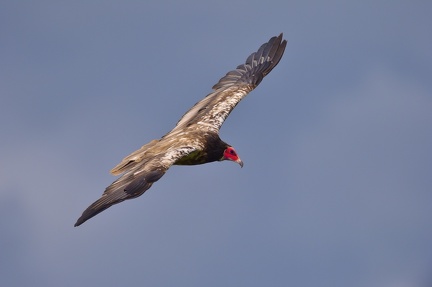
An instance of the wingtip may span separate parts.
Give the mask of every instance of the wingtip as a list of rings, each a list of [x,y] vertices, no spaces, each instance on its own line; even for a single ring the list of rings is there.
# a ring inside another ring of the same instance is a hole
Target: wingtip
[[[283,32],[282,32],[278,35],[280,36],[274,37],[277,38],[277,39],[280,44],[281,47],[282,45],[284,50],[285,49],[285,45],[286,47],[288,41],[286,40],[288,39],[283,39]]]
[[[86,209],[78,219],[75,224],[74,227],[78,227],[79,226],[88,220],[110,207],[113,204],[103,204],[105,198],[103,197],[96,201]]]
[[[79,226],[87,220],[83,220],[82,217],[82,215],[76,222],[74,225],[74,227],[78,227]]]
[[[245,62],[237,67],[236,70],[230,71],[215,84],[211,89],[216,90],[234,85],[240,81],[245,81],[245,83],[250,84],[255,88],[262,81],[263,77],[267,75],[279,62],[283,55],[287,44],[287,40],[283,39],[283,33],[281,33],[277,36],[273,36],[265,43],[261,45],[257,51],[249,55]],[[247,73],[253,69],[256,69],[257,74],[253,72]]]

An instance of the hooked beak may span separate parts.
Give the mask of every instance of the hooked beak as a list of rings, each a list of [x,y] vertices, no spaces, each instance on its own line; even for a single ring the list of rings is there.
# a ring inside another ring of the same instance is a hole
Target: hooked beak
[[[239,164],[241,168],[242,168],[244,164],[243,163],[243,162],[239,157],[235,162]]]

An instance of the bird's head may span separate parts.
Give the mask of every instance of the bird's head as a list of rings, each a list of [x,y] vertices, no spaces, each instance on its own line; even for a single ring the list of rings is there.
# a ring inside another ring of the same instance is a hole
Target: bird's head
[[[237,163],[242,167],[243,167],[243,163],[241,159],[239,157],[237,153],[233,147],[229,146],[224,150],[222,159],[220,160],[228,160],[233,161]]]

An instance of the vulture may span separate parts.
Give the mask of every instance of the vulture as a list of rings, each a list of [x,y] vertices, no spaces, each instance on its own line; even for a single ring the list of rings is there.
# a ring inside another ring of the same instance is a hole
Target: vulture
[[[111,170],[112,175],[122,175],[105,189],[101,197],[88,207],[74,225],[78,226],[113,205],[128,199],[132,199],[140,196],[165,174],[172,165],[195,165],[218,161],[229,160],[237,163],[243,168],[243,163],[236,151],[233,147],[220,139],[219,134],[220,127],[233,109],[246,95],[259,85],[262,80],[279,62],[284,52],[287,43],[282,33],[278,36],[273,37],[247,58],[244,64],[229,72],[212,87],[213,91],[184,114],[172,130],[159,139],[153,140],[143,146],[123,159],[120,163]]]

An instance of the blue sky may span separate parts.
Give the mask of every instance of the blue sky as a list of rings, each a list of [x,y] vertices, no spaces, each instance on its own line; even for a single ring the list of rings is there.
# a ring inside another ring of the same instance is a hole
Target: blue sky
[[[0,277],[5,286],[341,286],[395,287],[430,286],[432,279],[432,175],[432,69],[431,4],[425,1],[363,1],[358,3],[342,1],[219,1],[212,4],[195,1],[3,1],[0,13],[0,130],[3,138],[0,147],[0,265]],[[72,226],[82,212],[115,178],[108,173],[122,158],[145,143],[161,136],[171,129],[187,109],[211,91],[211,87],[227,72],[240,64],[263,43],[282,31],[289,44],[280,63],[247,98],[238,105],[221,129],[221,138],[235,147],[245,164],[243,169],[229,162],[190,167],[174,167],[142,197],[114,206],[77,228]]]

